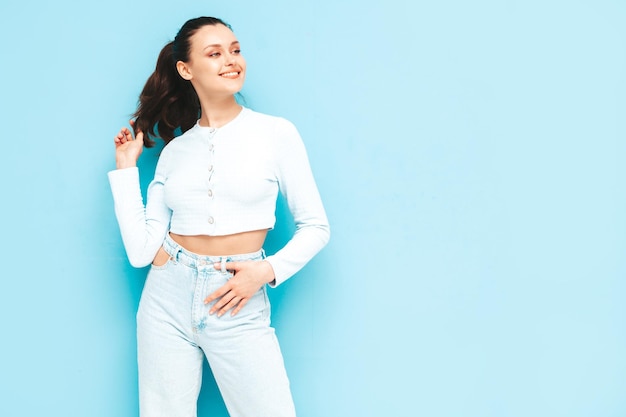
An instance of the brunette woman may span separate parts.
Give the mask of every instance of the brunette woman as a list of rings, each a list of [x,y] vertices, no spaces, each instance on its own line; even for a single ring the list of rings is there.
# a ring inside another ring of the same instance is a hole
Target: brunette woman
[[[235,96],[243,86],[247,67],[239,43],[229,25],[214,17],[202,17],[186,21],[172,42],[166,45],[159,55],[156,68],[145,84],[131,129],[124,127],[114,138],[117,170],[109,172],[117,219],[128,258],[135,268],[151,264],[137,314],[138,355],[141,417],[195,417],[203,362],[206,356],[231,417],[293,417],[295,411],[281,352],[271,322],[266,286],[278,286],[297,272],[323,248],[329,239],[329,226],[302,140],[293,124],[281,117],[262,114],[239,105]],[[275,204],[279,191],[285,198],[295,223],[295,234],[281,250],[267,257],[262,249],[268,230],[275,225]],[[155,137],[165,141],[144,206],[136,163],[144,146],[153,146]]]

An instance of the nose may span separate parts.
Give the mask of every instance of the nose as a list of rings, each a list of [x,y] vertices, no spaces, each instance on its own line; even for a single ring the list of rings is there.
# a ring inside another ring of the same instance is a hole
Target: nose
[[[232,66],[235,62],[236,58],[234,54],[229,53],[227,56],[226,63],[226,65]]]

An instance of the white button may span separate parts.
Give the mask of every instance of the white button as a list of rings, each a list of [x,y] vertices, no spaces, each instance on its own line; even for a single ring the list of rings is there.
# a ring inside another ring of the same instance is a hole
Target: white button
[[[208,196],[211,197],[213,196],[213,192],[210,188],[208,191]]]
[[[208,171],[211,172],[213,171],[213,165],[209,165],[208,167]]]
[[[209,146],[209,150],[212,151],[214,150],[214,144],[210,144]]]
[[[214,219],[211,215],[208,219],[208,223],[211,224],[215,223],[214,222]]]
[[[214,133],[216,129],[214,128],[210,128],[209,131],[210,133]]]

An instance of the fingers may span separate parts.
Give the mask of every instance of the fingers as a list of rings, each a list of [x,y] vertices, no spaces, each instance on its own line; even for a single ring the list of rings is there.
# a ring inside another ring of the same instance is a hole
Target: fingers
[[[227,284],[215,291],[207,297],[204,301],[205,304],[208,304],[219,298],[221,298],[230,291],[230,286]],[[212,309],[211,314],[213,314],[216,309],[215,305]]]
[[[238,271],[242,268],[241,267],[238,262],[225,262],[223,266],[221,262],[216,262],[218,263],[214,263],[214,268],[218,270],[222,270],[222,272],[230,271],[234,271],[234,272]]]
[[[208,296],[204,301],[205,305],[214,302],[209,311],[209,314],[215,314],[220,317],[231,309],[231,315],[236,315],[246,304],[251,297],[256,293],[267,280],[263,276],[263,271],[265,267],[262,263],[254,261],[246,261],[244,262],[220,262],[214,263],[214,268],[223,272],[230,271],[233,275],[227,282]]]
[[[247,304],[248,300],[249,299],[242,299],[237,305],[235,309],[232,311],[231,315],[234,316]]]
[[[131,132],[128,128],[124,127],[120,129],[120,130],[114,138],[114,141],[116,145],[120,145],[133,140],[133,137]]]
[[[216,313],[218,318],[225,314],[228,310],[234,309],[231,313],[233,316],[245,305],[247,301],[244,297],[236,295],[234,291],[230,290],[219,298],[219,301],[215,303],[209,311],[210,316]],[[217,292],[215,292],[210,296],[205,299],[205,304],[209,304]]]
[[[221,308],[219,310],[217,313],[217,316],[220,317],[226,313],[227,311],[231,310],[236,307],[243,302],[243,298],[236,296],[235,295],[232,299]],[[231,316],[236,314],[234,310],[231,312]]]
[[[137,132],[136,138],[133,138],[133,134],[129,128],[123,126],[114,138],[114,143],[117,145],[121,145],[128,142],[135,140],[142,144],[143,144],[144,135],[142,131]],[[130,124],[134,130],[135,125],[135,121],[131,119]]]

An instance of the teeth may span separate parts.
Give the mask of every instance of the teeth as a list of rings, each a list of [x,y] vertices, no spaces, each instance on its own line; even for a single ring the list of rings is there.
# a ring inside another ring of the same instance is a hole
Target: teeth
[[[222,74],[222,76],[234,76],[238,75],[238,72],[230,72]]]

